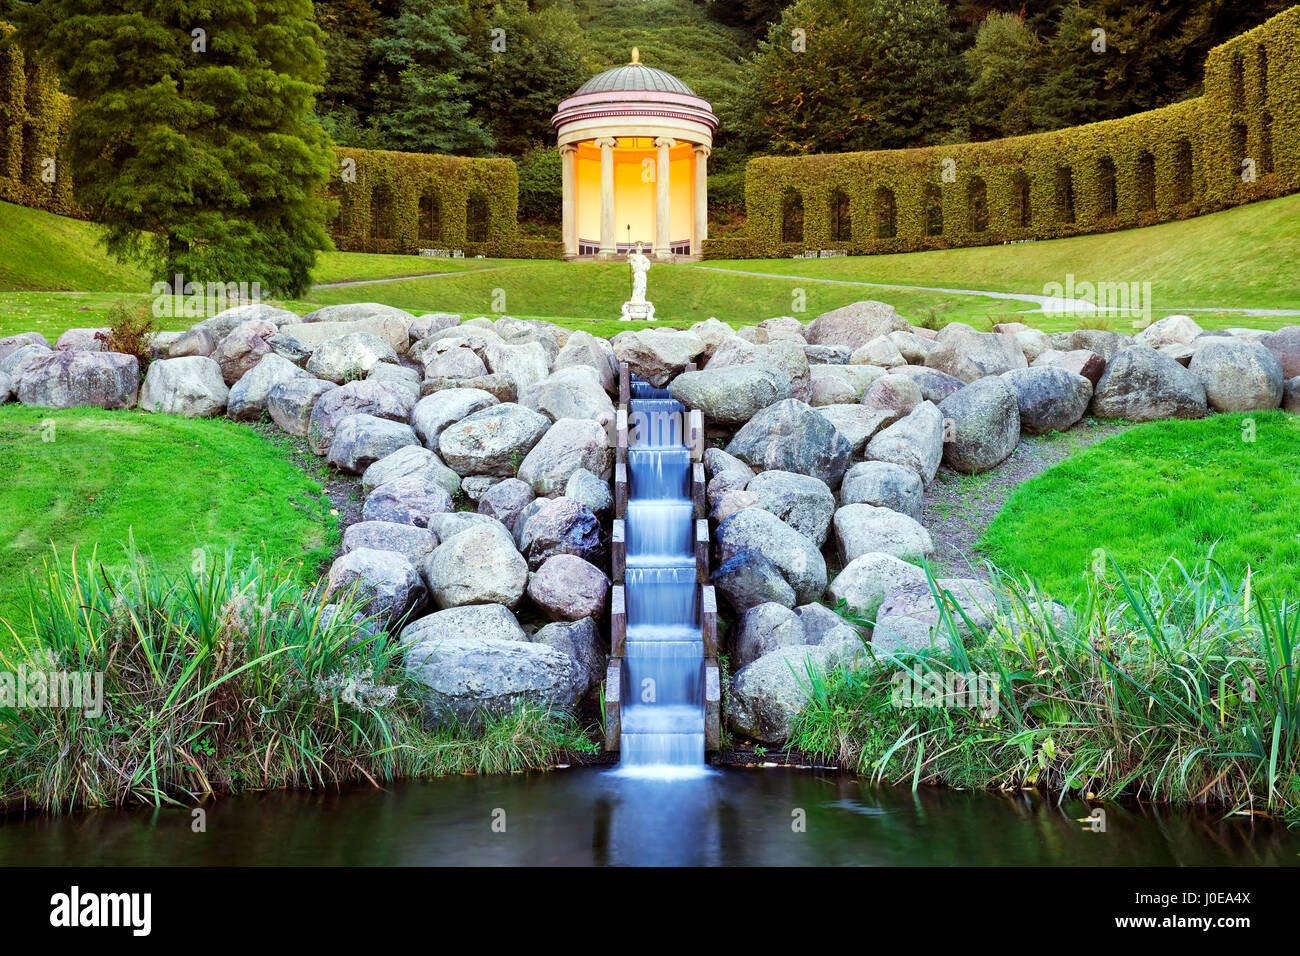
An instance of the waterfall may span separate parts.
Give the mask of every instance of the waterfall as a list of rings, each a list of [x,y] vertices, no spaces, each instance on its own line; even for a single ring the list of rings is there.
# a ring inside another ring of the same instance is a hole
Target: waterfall
[[[704,658],[700,624],[699,591],[693,546],[694,513],[690,493],[691,456],[685,440],[686,409],[666,392],[634,378],[629,408],[628,497],[625,519],[627,629],[621,686],[626,688],[622,712],[620,772],[660,776],[694,775],[704,769]]]

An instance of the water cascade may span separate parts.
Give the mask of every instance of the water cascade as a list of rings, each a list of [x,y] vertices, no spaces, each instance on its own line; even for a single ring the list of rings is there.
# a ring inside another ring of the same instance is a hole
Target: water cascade
[[[716,733],[705,733],[710,716],[716,725],[716,706],[710,710],[709,698],[717,699],[716,649],[705,644],[712,630],[713,589],[700,586],[707,577],[707,524],[700,522],[693,482],[703,477],[688,439],[690,413],[664,390],[624,374],[626,398],[620,417],[618,499],[614,539],[616,591],[613,604],[613,658],[607,686],[607,725],[617,723],[622,772],[668,777],[696,773],[704,768],[706,745],[716,750]]]

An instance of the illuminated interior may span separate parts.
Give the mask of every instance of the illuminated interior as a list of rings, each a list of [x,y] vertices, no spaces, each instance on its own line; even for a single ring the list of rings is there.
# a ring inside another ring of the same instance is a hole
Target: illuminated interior
[[[621,246],[641,241],[647,249],[653,248],[656,231],[656,186],[655,175],[657,151],[650,137],[621,137],[613,150],[615,189],[615,231],[617,243]],[[579,243],[595,245],[599,244],[601,208],[600,196],[601,150],[590,141],[579,142],[575,160],[575,213]],[[669,149],[670,239],[674,244],[690,242],[693,232],[694,163],[691,144],[682,142]]]

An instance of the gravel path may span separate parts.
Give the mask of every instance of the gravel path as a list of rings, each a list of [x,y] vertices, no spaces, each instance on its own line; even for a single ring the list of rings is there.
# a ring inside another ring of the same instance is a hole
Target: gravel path
[[[1085,419],[1067,433],[1044,436],[1023,436],[1011,456],[992,470],[978,475],[964,475],[942,467],[925,493],[922,523],[931,534],[935,547],[932,566],[937,576],[987,577],[977,543],[1016,487],[1067,457],[1073,452],[1129,427]]]

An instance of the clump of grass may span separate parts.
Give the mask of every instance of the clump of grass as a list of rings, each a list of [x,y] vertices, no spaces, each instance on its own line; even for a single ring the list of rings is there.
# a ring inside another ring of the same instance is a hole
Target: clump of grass
[[[1237,583],[1210,560],[1189,571],[1175,559],[1133,581],[1114,562],[1101,574],[1089,576],[1086,594],[1069,610],[1045,598],[1033,582],[990,569],[998,607],[985,609],[991,622],[981,627],[930,579],[948,649],[896,654],[855,670],[841,668],[809,682],[810,702],[797,719],[791,746],[837,760],[884,783],[934,783],[981,788],[1037,787],[1106,799],[1124,796],[1181,804],[1211,803],[1236,811],[1263,811],[1300,825],[1300,604],[1253,595],[1249,576]],[[985,675],[996,684],[998,708],[993,716],[972,708],[905,708],[894,705],[895,675],[904,669],[919,679],[951,673]]]
[[[192,802],[210,794],[292,786],[316,787],[360,780],[377,782],[416,774],[518,770],[546,766],[560,749],[581,749],[583,739],[571,717],[528,708],[489,722],[478,735],[463,727],[431,731],[423,725],[418,689],[406,680],[398,646],[359,614],[357,598],[345,594],[330,598],[257,560],[237,569],[231,552],[171,576],[130,547],[124,567],[113,571],[95,561],[63,563],[55,554],[32,589],[28,622],[9,627],[11,645],[0,652],[0,671],[103,674],[103,714],[87,714],[83,707],[0,708],[0,795],[52,811],[91,807]]]

